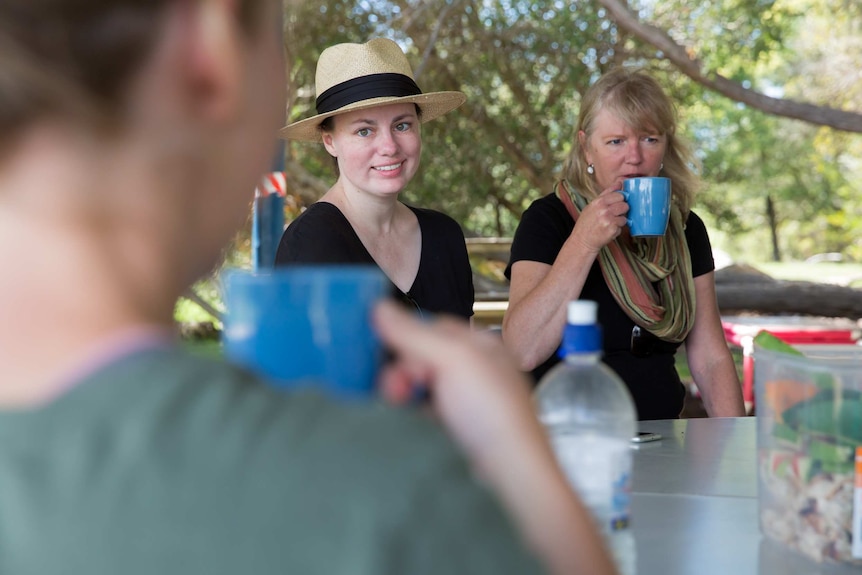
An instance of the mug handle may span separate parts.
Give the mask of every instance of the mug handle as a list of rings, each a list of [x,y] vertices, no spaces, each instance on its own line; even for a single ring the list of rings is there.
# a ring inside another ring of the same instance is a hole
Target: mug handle
[[[628,192],[623,188],[618,191],[623,195],[623,197],[627,204],[629,203],[630,192]],[[629,204],[629,210],[626,216],[626,224],[631,230],[633,222],[629,215],[631,212],[631,207]]]

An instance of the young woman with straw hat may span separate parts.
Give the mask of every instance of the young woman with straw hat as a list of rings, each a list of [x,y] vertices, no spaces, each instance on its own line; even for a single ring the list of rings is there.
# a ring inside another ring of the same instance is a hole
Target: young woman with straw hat
[[[375,39],[363,44],[342,43],[328,48],[320,56],[316,71],[317,115],[286,126],[280,133],[286,139],[322,143],[336,161],[338,178],[328,192],[286,228],[276,256],[276,266],[300,263],[375,263],[390,279],[399,298],[421,310],[472,317],[473,293],[472,275],[462,231],[453,219],[437,211],[407,206],[398,199],[419,168],[421,149],[421,124],[459,107],[467,98],[458,91],[421,93],[404,52],[393,40]]]

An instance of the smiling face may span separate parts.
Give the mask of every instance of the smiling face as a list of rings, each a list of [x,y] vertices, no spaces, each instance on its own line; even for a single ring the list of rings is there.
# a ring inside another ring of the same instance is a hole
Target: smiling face
[[[323,133],[322,138],[327,151],[337,159],[340,175],[339,179],[346,188],[376,195],[396,195],[403,190],[418,170],[421,152],[420,122],[414,103],[395,104],[340,114],[334,118],[334,124],[331,130]]]
[[[667,145],[667,139],[665,135],[656,130],[636,129],[626,123],[618,116],[605,107],[596,115],[592,131],[589,135],[582,131],[578,135],[588,164],[593,165],[595,171],[594,176],[600,190],[612,187],[620,188],[623,180],[634,177],[649,176],[658,176]]]

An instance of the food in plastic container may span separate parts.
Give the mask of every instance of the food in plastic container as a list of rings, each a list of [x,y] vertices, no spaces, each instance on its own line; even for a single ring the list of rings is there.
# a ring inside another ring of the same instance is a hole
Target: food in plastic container
[[[862,444],[862,348],[834,346],[834,351],[819,351],[817,356],[803,354],[763,331],[755,339],[755,381],[758,410],[758,445],[760,526],[763,534],[819,562],[830,561],[862,565],[862,561],[852,557],[852,525],[856,447]]]

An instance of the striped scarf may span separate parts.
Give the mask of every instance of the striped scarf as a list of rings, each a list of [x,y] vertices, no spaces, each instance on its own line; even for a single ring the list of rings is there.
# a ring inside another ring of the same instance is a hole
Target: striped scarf
[[[683,342],[693,326],[695,317],[695,293],[691,267],[691,259],[685,236],[683,218],[678,206],[673,201],[667,232],[663,237],[632,238],[633,248],[626,247],[619,237],[602,248],[598,257],[604,279],[617,303],[634,322],[663,340],[678,343]],[[563,180],[557,183],[555,191],[575,221],[588,201]]]

